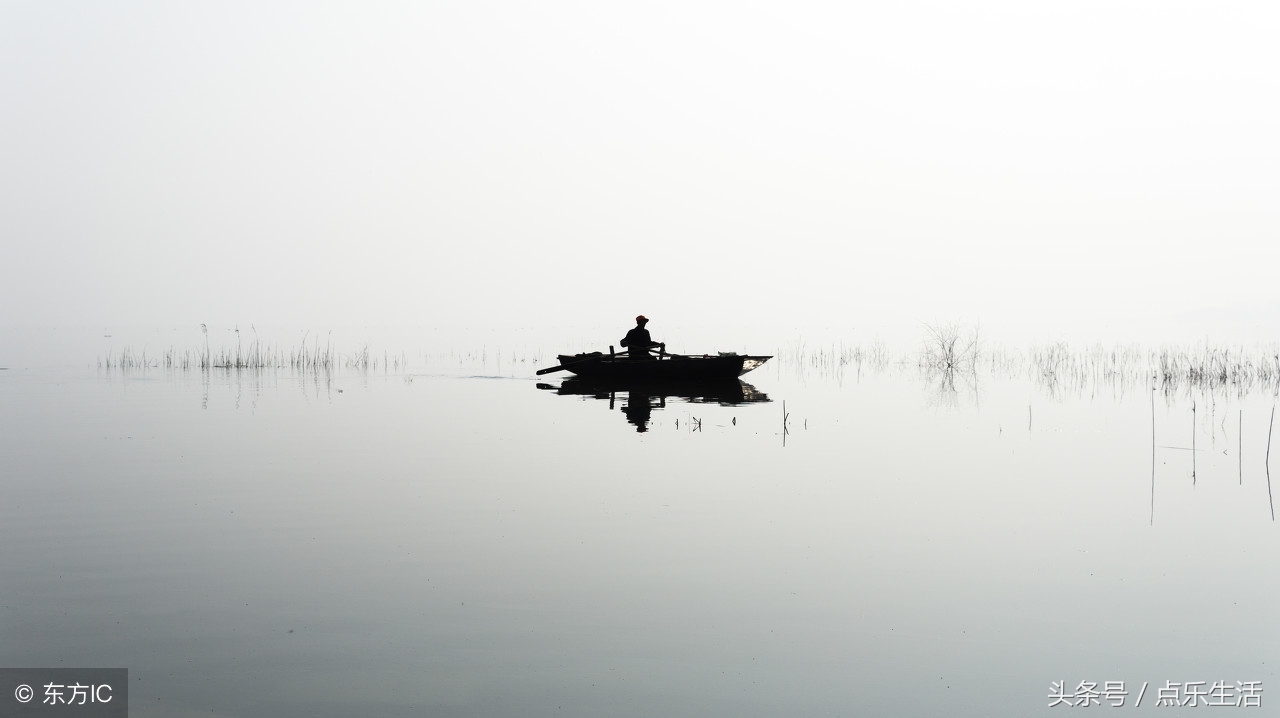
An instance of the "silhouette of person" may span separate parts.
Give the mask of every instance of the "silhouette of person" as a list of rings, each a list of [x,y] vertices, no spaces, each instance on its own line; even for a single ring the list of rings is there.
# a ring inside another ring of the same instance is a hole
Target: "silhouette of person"
[[[629,424],[636,426],[637,433],[642,433],[647,431],[653,407],[650,402],[650,396],[646,391],[633,389],[629,393],[627,404],[622,408]]]
[[[637,326],[631,329],[621,341],[621,346],[628,348],[628,354],[631,359],[655,359],[647,349],[658,344],[652,341],[649,331],[645,327],[648,320],[643,314],[636,317]]]

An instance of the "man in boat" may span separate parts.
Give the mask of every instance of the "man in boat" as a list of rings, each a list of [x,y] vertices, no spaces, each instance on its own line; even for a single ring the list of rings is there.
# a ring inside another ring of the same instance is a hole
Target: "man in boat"
[[[645,327],[649,320],[643,315],[638,315],[636,319],[637,326],[631,329],[621,341],[621,346],[627,347],[630,359],[636,359],[647,360],[656,358],[647,350],[659,344],[652,341],[649,331]]]

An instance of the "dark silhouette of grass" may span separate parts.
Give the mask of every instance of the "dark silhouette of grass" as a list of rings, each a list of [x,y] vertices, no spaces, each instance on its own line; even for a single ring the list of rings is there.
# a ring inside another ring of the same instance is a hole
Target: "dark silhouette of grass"
[[[254,332],[252,340],[246,345],[241,341],[239,328],[235,329],[236,345],[214,349],[209,346],[206,326],[202,324],[202,330],[205,334],[204,346],[198,350],[169,348],[158,355],[149,355],[144,347],[140,353],[127,346],[117,354],[109,354],[99,359],[98,367],[112,370],[138,370],[159,369],[183,371],[204,371],[289,370],[300,373],[327,374],[341,369],[398,371],[408,364],[403,355],[394,355],[385,351],[381,359],[371,353],[367,344],[352,354],[343,355],[336,350],[327,336],[323,346],[316,337],[308,344],[306,335],[297,347],[281,347],[263,343]]]

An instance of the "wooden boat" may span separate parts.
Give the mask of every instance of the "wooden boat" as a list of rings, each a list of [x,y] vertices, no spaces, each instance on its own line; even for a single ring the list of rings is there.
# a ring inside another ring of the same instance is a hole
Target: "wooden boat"
[[[538,374],[563,369],[585,378],[619,380],[686,380],[729,379],[737,377],[759,367],[772,356],[744,355],[733,353],[719,353],[715,355],[679,355],[663,354],[648,359],[634,358],[627,354],[605,354],[598,351],[584,354],[559,355],[560,366],[538,372]]]

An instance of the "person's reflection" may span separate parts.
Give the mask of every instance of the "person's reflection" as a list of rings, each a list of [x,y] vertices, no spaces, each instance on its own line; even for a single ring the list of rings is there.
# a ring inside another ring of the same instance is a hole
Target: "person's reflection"
[[[651,417],[652,408],[649,394],[645,391],[633,389],[628,394],[628,400],[623,410],[628,422],[636,426],[636,432],[646,432],[648,423]]]
[[[653,408],[651,391],[647,389],[640,389],[633,387],[628,391],[628,399],[622,410],[626,416],[628,423],[635,425],[637,432],[646,432]],[[658,408],[665,408],[665,396],[658,396]]]

